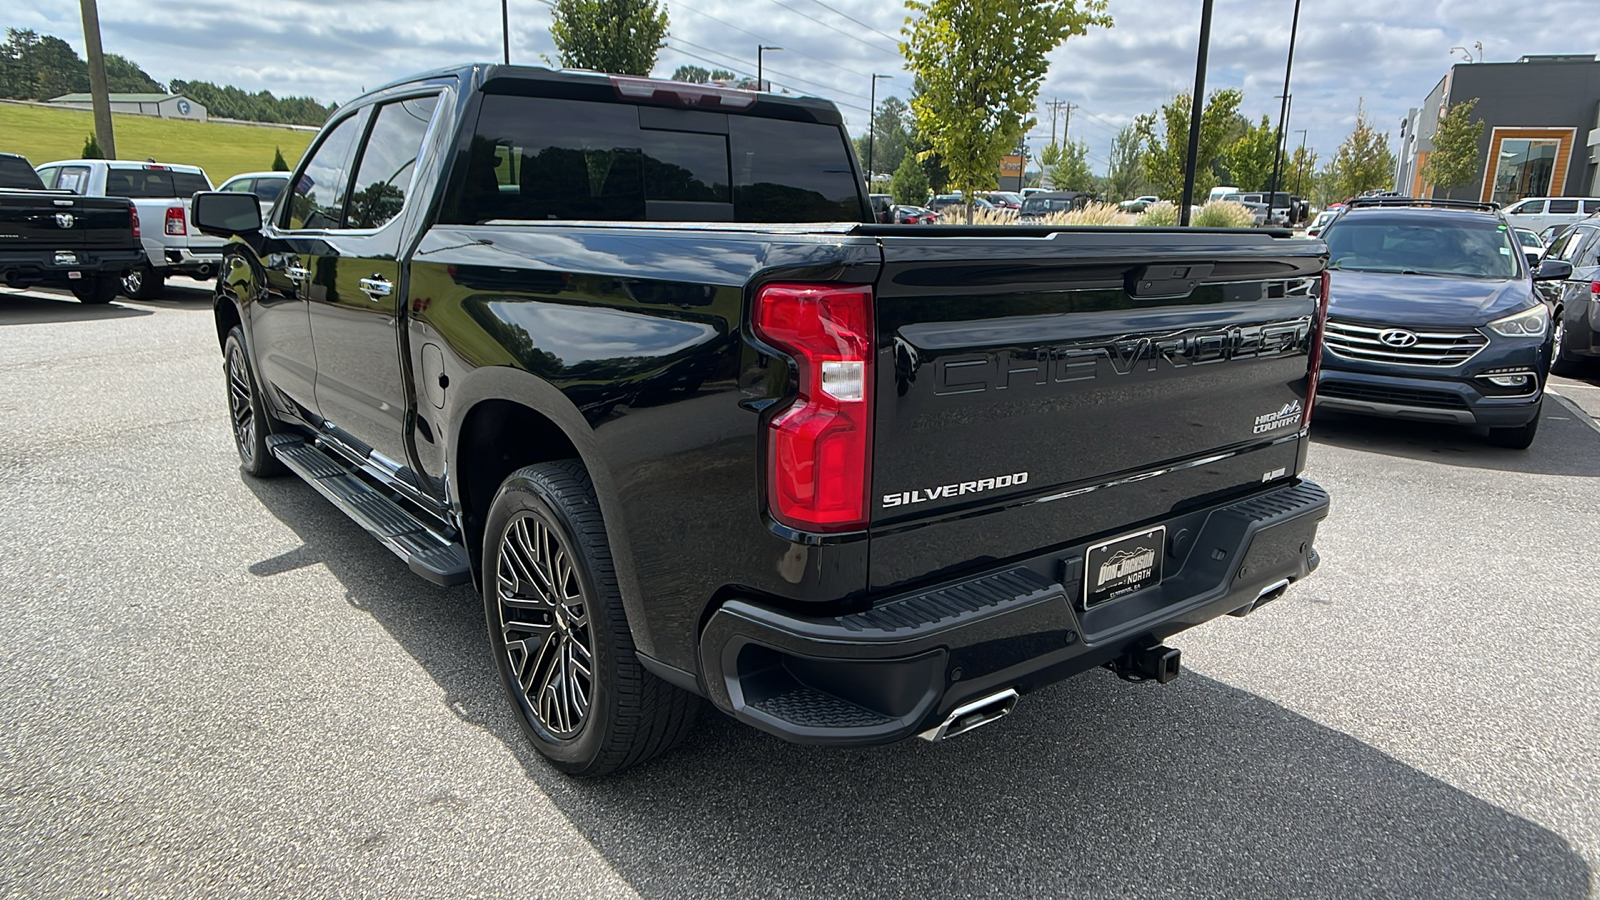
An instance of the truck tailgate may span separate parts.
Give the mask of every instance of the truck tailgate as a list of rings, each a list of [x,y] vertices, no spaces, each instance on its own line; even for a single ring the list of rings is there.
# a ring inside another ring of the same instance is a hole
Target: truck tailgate
[[[1161,231],[1138,229],[1072,231],[1016,228],[987,233],[965,229],[903,236],[881,229],[885,266],[875,290],[879,355],[875,395],[871,577],[873,588],[893,587],[939,570],[951,560],[1002,560],[1096,537],[1111,537],[1171,514],[1245,494],[1298,472],[1309,355],[1316,342],[1317,281],[1324,264],[1324,245],[1260,232]]]

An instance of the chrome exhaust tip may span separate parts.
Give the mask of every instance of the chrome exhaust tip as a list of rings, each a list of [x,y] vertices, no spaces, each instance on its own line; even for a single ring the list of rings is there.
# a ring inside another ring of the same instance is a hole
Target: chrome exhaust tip
[[[938,726],[921,733],[917,736],[930,742],[938,742],[970,731],[1000,719],[1012,711],[1019,696],[1015,689],[1009,688],[959,706]]]

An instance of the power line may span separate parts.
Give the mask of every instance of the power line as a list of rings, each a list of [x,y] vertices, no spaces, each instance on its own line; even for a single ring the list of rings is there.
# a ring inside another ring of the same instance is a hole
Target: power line
[[[682,38],[668,38],[667,46],[675,52],[719,67],[726,67],[730,64],[703,56],[673,45],[672,41],[682,41]],[[747,77],[754,78],[753,71],[749,62],[739,61],[737,57],[733,57],[720,51],[707,50],[737,61],[743,66],[748,67],[741,71],[735,67],[735,74],[741,74]],[[866,107],[848,103],[831,96],[824,95],[819,92],[815,95],[832,102],[839,106],[846,107],[864,112],[869,112]],[[772,70],[769,66],[765,72],[778,74],[790,82],[799,82],[816,86],[816,83],[810,82]],[[860,96],[846,93],[847,96]],[[778,86],[783,87],[788,85],[781,84]],[[835,90],[824,86],[828,90]],[[809,92],[799,91],[803,94]]]
[[[763,71],[777,74],[790,81],[811,85],[816,88],[861,99],[868,99],[867,96],[839,89],[832,85],[813,81],[765,66]],[[735,61],[747,67],[756,67],[755,63],[726,52],[695,43],[682,38],[669,36],[668,40],[682,43],[708,53],[713,53]],[[866,109],[862,107],[855,107],[859,109]]]
[[[900,39],[882,32],[874,27],[855,18],[818,0],[811,0],[816,4],[848,20],[888,39],[895,42],[898,47]]]
[[[739,31],[757,39],[759,43],[766,44],[774,43],[772,38],[760,35],[732,23],[680,2],[674,5]],[[816,57],[803,51],[786,48],[784,52],[793,53],[858,76],[864,78],[870,78],[870,74],[857,71],[840,66],[834,60],[827,60]]]
[[[774,4],[812,21],[875,50],[881,52],[899,56],[898,46],[893,50],[888,50],[880,46],[872,44],[856,35],[838,28],[822,20],[793,8],[778,0],[771,0]]]

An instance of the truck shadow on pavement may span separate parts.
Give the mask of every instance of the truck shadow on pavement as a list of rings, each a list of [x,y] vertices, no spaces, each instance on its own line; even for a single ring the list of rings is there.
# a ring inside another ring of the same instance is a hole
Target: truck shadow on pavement
[[[1600,477],[1600,436],[1565,405],[1548,397],[1542,409],[1543,420],[1532,446],[1523,451],[1489,445],[1482,429],[1318,411],[1312,425],[1312,441],[1349,449],[1447,465],[1531,474]]]
[[[121,300],[106,304],[83,304],[67,293],[56,295],[32,292],[24,293],[0,289],[0,326],[42,324],[147,316],[153,313],[149,310],[128,306]]]
[[[1587,864],[1561,836],[1265,699],[1191,672],[1169,686],[1127,685],[1097,671],[1026,697],[1007,720],[938,746],[914,740],[891,746],[840,751],[792,745],[736,723],[707,707],[684,747],[616,778],[577,782],[554,771],[525,743],[489,665],[481,602],[471,589],[428,586],[297,479],[244,480],[267,509],[302,539],[302,548],[250,566],[262,578],[305,565],[324,564],[345,587],[347,602],[374,617],[442,689],[454,714],[502,741],[528,774],[530,796],[519,799],[506,784],[469,802],[512,808],[546,794],[623,879],[645,897],[756,896],[1409,897],[1589,897],[1592,878]]]

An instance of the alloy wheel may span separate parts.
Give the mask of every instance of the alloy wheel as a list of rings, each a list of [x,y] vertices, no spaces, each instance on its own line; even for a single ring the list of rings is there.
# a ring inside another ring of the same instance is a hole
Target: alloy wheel
[[[142,266],[136,266],[123,277],[123,292],[132,297],[136,297],[140,295],[143,288],[144,278],[144,270]]]
[[[510,522],[501,538],[497,582],[499,621],[508,668],[521,704],[534,721],[558,740],[574,738],[581,730],[589,714],[594,688],[594,645],[586,598],[570,551],[557,531],[535,514],[524,512]]]
[[[239,452],[247,464],[251,462],[254,452],[257,422],[254,414],[252,390],[249,372],[241,346],[235,341],[230,341],[227,352],[226,369],[228,382],[230,418]]]

